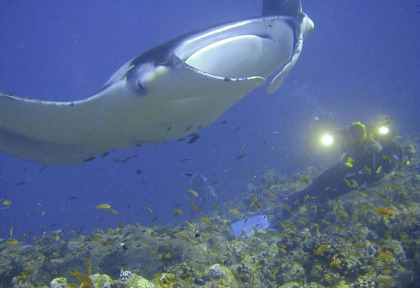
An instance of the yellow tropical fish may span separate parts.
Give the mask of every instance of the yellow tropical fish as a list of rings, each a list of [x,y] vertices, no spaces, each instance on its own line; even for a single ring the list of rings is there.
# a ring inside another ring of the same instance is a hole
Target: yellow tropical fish
[[[199,197],[199,196],[198,192],[192,189],[189,189],[188,192],[189,193],[193,196],[195,197]]]
[[[199,210],[198,206],[191,200],[189,202],[195,212],[198,212]]]
[[[358,187],[359,186],[357,181],[353,179],[349,180],[351,181],[352,187]]]
[[[392,161],[391,157],[387,155],[385,155],[381,158],[387,161],[389,163],[393,162]]]
[[[303,176],[299,179],[306,184],[309,184],[311,180],[307,177],[305,176]]]
[[[274,192],[272,191],[268,191],[267,193],[270,197],[275,198],[276,198],[276,196]]]
[[[376,174],[380,174],[382,170],[382,166],[379,166],[376,171]]]
[[[111,205],[104,203],[105,204],[100,204],[96,206],[96,209],[110,209],[111,207]]]
[[[11,239],[13,240],[9,240],[5,243],[7,243],[7,245],[17,245],[19,242],[17,240]]]
[[[352,187],[352,183],[347,179],[343,179],[343,180],[346,184],[348,187]]]
[[[8,206],[12,204],[12,201],[10,200],[4,200],[2,203],[3,205]]]
[[[370,169],[372,168],[370,168],[366,166],[365,165],[364,170],[365,174],[370,175],[371,175],[372,170]]]
[[[239,212],[237,208],[233,208],[231,211],[231,212],[234,216],[238,214]]]
[[[109,208],[106,210],[115,215],[118,215],[118,212],[116,210]]]
[[[254,205],[255,206],[259,209],[261,208],[261,204],[258,202],[257,198],[254,198],[251,202],[250,207],[251,209]]]
[[[153,211],[150,207],[146,206],[145,208],[151,215],[153,212]]]
[[[172,211],[174,214],[174,216],[180,215],[184,214],[182,213],[184,212],[179,209],[173,209]]]
[[[359,192],[357,193],[363,197],[367,197],[367,194],[361,191],[357,191]]]
[[[186,220],[186,224],[190,227],[193,227],[193,224],[191,222],[187,221]]]
[[[206,223],[209,224],[211,224],[211,222],[210,218],[206,217],[202,217],[201,220]]]

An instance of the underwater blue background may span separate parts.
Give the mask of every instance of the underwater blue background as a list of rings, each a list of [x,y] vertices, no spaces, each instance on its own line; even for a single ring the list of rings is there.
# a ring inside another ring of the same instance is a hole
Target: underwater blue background
[[[174,218],[172,209],[191,210],[186,196],[190,178],[183,173],[200,173],[208,178],[216,192],[220,203],[230,201],[237,195],[247,193],[249,183],[257,183],[266,169],[273,169],[288,175],[303,170],[309,165],[330,163],[322,157],[312,157],[311,161],[299,161],[307,149],[305,138],[314,117],[331,112],[339,129],[354,121],[372,121],[379,112],[394,116],[401,134],[419,133],[420,115],[420,7],[417,1],[336,1],[332,0],[302,1],[303,9],[315,23],[315,29],[305,42],[301,58],[277,93],[267,95],[264,88],[258,89],[234,106],[216,122],[198,133],[202,137],[191,145],[178,141],[112,152],[108,157],[73,167],[49,167],[41,171],[42,166],[0,153],[0,198],[12,200],[11,206],[0,206],[0,238],[7,238],[12,225],[15,239],[25,232],[28,236],[39,235],[45,231],[60,229],[86,232],[98,228],[114,227],[119,223],[139,222],[143,225],[163,225],[188,220],[188,212]],[[42,1],[0,1],[0,91],[32,98],[65,101],[85,98],[95,93],[119,67],[132,58],[155,46],[181,34],[211,25],[260,15],[262,1],[248,0],[223,1],[219,0],[193,1],[59,1],[46,0]],[[94,207],[102,203],[110,203],[120,214],[114,215]],[[113,160],[139,155],[124,164]],[[244,153],[247,157],[237,160],[237,156]],[[146,205],[154,210],[151,214],[145,209]]]

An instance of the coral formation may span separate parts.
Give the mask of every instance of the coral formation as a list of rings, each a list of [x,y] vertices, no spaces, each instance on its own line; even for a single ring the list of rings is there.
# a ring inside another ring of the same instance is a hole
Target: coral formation
[[[248,193],[220,207],[214,215],[208,215],[208,221],[193,221],[192,225],[179,225],[172,227],[143,227],[135,223],[113,229],[97,230],[87,235],[77,235],[70,239],[58,238],[56,233],[46,233],[31,244],[15,243],[0,239],[0,287],[45,287],[60,288],[93,286],[97,288],[141,287],[308,287],[415,287],[419,285],[419,254],[420,224],[418,200],[420,195],[419,182],[419,157],[417,153],[410,154],[410,150],[419,151],[419,137],[402,140],[409,159],[403,159],[395,172],[370,187],[360,187],[340,198],[319,203],[314,199],[308,199],[295,210],[281,203],[280,199],[302,189],[307,184],[299,179],[304,175],[313,180],[322,169],[311,168],[297,175],[287,177],[269,169],[261,179],[260,185],[253,185]],[[230,228],[230,223],[259,213],[270,214],[270,223],[277,223],[267,230],[256,229],[245,238],[235,238]],[[388,213],[378,213],[377,208],[392,211],[392,216]],[[281,220],[283,211],[290,215],[287,220]],[[75,271],[88,271],[85,275]],[[87,277],[91,280],[79,282]],[[258,199],[258,204],[252,199]]]

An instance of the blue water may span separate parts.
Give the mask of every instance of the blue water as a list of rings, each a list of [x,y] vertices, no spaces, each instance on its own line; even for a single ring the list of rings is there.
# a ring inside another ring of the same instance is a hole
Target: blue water
[[[315,29],[305,42],[301,58],[278,92],[267,96],[265,88],[257,89],[232,108],[211,126],[199,132],[201,138],[193,144],[171,141],[167,143],[113,152],[106,158],[68,168],[49,167],[40,172],[41,166],[0,153],[0,198],[12,200],[12,205],[0,209],[0,238],[7,238],[12,225],[15,239],[24,233],[30,236],[57,229],[78,231],[83,227],[83,233],[99,228],[114,227],[119,223],[139,222],[143,225],[164,225],[186,220],[188,213],[174,218],[172,209],[177,208],[187,211],[191,209],[185,196],[189,186],[190,177],[183,175],[187,172],[204,174],[213,183],[220,204],[248,191],[248,183],[258,184],[261,175],[268,169],[274,169],[287,175],[300,171],[310,164],[322,164],[324,159],[318,157],[309,162],[296,161],[306,152],[305,137],[313,117],[325,113],[333,113],[338,129],[354,121],[372,121],[379,112],[395,117],[400,134],[419,133],[420,89],[420,9],[418,1],[334,1],[302,1],[304,10],[315,23]],[[190,1],[59,1],[46,0],[42,1],[0,1],[0,91],[32,98],[65,101],[85,98],[95,93],[119,67],[132,58],[153,47],[181,34],[211,25],[260,15],[262,1],[222,0]],[[100,203],[110,203],[119,216],[94,208]],[[113,160],[139,155],[124,164]],[[146,205],[154,210],[152,215],[145,209]],[[237,156],[244,153],[246,157],[236,161]]]

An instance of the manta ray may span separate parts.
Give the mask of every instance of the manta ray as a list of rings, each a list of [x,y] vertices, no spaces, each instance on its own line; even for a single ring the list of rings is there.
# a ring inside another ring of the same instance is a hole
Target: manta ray
[[[299,0],[264,0],[262,16],[215,26],[181,36],[155,47],[131,60],[121,67],[96,94],[83,100],[65,102],[36,100],[0,93],[0,151],[47,166],[70,166],[85,162],[108,151],[165,141],[194,133],[212,123],[230,107],[255,89],[265,84],[269,76],[273,78],[267,89],[270,94],[278,89],[284,78],[297,62],[302,50],[303,42],[314,26],[312,20],[304,13]]]

